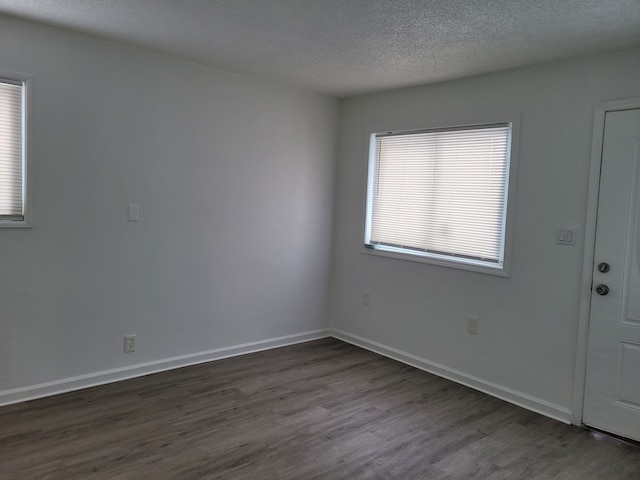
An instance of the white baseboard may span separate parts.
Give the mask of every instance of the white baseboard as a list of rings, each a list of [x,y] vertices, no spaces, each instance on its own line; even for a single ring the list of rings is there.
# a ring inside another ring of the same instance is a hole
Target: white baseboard
[[[308,332],[263,340],[201,352],[158,360],[124,367],[97,372],[19,388],[0,391],[0,406],[36,399],[128,379],[178,368],[260,351],[314,340],[331,336],[328,330],[318,330]]]
[[[309,332],[263,340],[149,362],[77,376],[19,388],[0,391],[0,406],[26,401],[142,376],[178,368],[231,357],[314,340],[330,336],[448,379],[565,423],[571,423],[571,410],[532,396],[485,380],[362,337],[339,330],[317,330]]]
[[[524,408],[568,424],[571,423],[572,411],[566,408],[538,398],[485,380],[391,347],[339,330],[332,329],[330,335],[338,339],[366,349],[436,375],[464,385],[501,399]]]

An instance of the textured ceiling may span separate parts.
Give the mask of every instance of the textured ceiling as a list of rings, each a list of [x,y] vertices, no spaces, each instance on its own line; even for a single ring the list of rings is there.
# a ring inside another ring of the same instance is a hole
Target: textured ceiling
[[[0,0],[0,13],[47,23],[215,66],[221,68],[338,96],[344,96],[389,88],[432,82],[627,47],[640,44],[640,0]]]

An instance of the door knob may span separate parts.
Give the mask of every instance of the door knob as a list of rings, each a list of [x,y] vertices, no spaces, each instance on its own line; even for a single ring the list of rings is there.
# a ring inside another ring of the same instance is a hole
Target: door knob
[[[603,262],[598,264],[598,270],[602,273],[607,273],[610,269],[610,265],[607,263],[605,262]]]
[[[609,292],[609,288],[607,285],[603,284],[600,284],[596,286],[596,293],[599,295],[604,296],[608,294]]]

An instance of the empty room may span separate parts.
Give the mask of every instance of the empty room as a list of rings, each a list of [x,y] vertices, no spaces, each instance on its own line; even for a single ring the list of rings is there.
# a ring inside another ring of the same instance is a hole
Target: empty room
[[[439,479],[640,479],[640,3],[636,0],[497,1],[447,0],[0,0],[0,480],[246,479]]]

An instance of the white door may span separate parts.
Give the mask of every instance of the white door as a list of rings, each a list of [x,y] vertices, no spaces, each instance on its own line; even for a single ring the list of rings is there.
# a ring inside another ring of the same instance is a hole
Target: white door
[[[640,441],[640,109],[606,112],[602,158],[592,290],[583,422],[587,425],[625,437]]]

